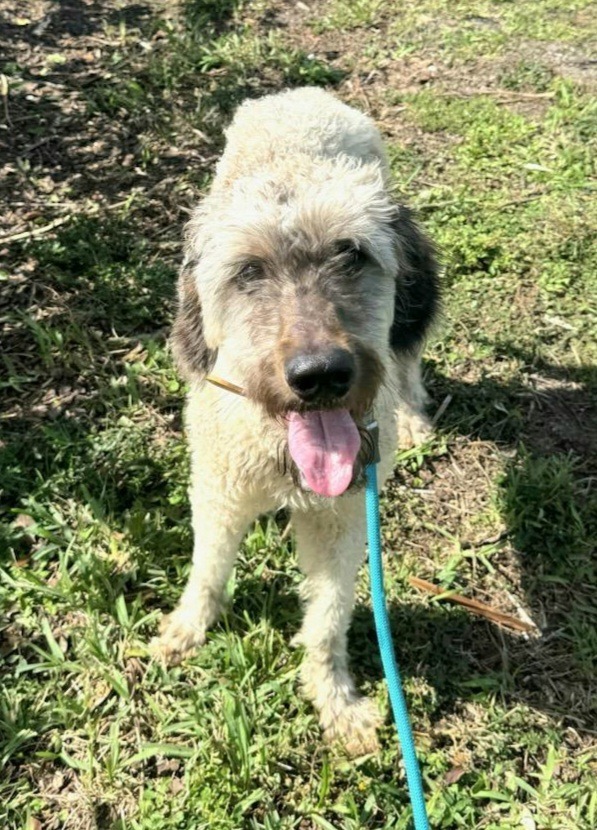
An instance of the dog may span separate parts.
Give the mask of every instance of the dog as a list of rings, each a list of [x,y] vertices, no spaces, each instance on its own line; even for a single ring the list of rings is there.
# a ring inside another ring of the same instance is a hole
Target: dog
[[[185,419],[191,455],[191,500],[194,545],[191,575],[175,611],[164,619],[154,648],[166,663],[176,663],[204,643],[208,629],[216,619],[242,536],[258,515],[283,507],[291,510],[300,567],[303,572],[304,620],[296,639],[305,649],[301,678],[306,696],[314,702],[326,739],[342,742],[351,755],[375,751],[380,716],[372,702],[358,694],[347,664],[347,634],[354,601],[355,579],[365,551],[364,468],[373,453],[366,422],[374,416],[379,428],[380,487],[391,473],[396,445],[419,443],[430,431],[424,412],[426,394],[421,381],[420,352],[439,303],[438,268],[433,246],[418,227],[408,209],[392,200],[387,159],[379,132],[371,119],[321,89],[306,87],[245,102],[235,113],[211,188],[186,226],[184,260],[178,281],[178,306],[171,341],[177,365],[190,384]]]

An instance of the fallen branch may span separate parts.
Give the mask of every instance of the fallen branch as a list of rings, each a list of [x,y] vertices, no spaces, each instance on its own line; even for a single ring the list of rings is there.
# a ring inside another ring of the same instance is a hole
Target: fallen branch
[[[555,97],[555,92],[526,92],[514,90],[500,89],[481,88],[479,89],[463,89],[449,93],[455,97],[472,97],[484,95],[514,100],[516,99],[529,100],[537,99],[549,100]]]
[[[24,239],[34,238],[49,232],[75,218],[82,216],[93,216],[102,210],[107,211],[117,209],[130,203],[131,198],[129,198],[110,205],[105,205],[99,203],[84,212],[76,214],[69,214],[55,219],[45,225],[34,228],[30,230],[0,236],[0,244],[12,242]]]
[[[71,214],[58,218],[43,226],[38,227],[28,231],[24,231],[6,235],[0,237],[0,244],[17,241],[22,239],[33,238],[48,232],[66,223],[71,219]]]
[[[408,581],[414,587],[420,590],[440,597],[449,602],[463,606],[474,614],[488,619],[497,624],[519,631],[528,633],[536,631],[537,627],[531,623],[524,622],[512,616],[496,610],[490,606],[455,593],[451,593],[432,583],[417,577],[411,576]]]

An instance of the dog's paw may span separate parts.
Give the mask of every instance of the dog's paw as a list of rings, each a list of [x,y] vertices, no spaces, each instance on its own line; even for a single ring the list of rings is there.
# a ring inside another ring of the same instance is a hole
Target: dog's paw
[[[398,417],[398,445],[400,449],[408,449],[420,445],[426,441],[431,437],[433,429],[430,421],[425,414],[414,411],[409,411],[399,410]]]
[[[364,696],[348,703],[328,723],[323,711],[321,720],[324,728],[324,737],[329,742],[340,743],[348,754],[353,757],[374,753],[379,750],[377,731],[382,722],[381,716],[373,701]]]
[[[196,614],[190,615],[177,610],[162,619],[160,627],[160,634],[151,641],[150,649],[154,657],[168,666],[176,665],[205,643],[207,626],[201,623],[197,618]]]

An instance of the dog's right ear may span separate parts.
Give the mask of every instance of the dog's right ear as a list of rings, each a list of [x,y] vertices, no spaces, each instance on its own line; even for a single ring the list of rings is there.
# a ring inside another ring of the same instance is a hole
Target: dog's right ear
[[[178,294],[177,303],[177,310],[171,337],[172,350],[177,367],[186,380],[201,380],[211,371],[216,359],[216,351],[207,346],[203,331],[203,322],[201,305],[195,279],[194,272],[198,264],[198,259],[189,258],[184,262],[178,279],[177,290]]]
[[[395,353],[414,352],[419,348],[438,312],[440,301],[439,269],[434,246],[417,225],[410,210],[400,204],[392,224],[400,263],[393,322],[390,333],[390,343]]]

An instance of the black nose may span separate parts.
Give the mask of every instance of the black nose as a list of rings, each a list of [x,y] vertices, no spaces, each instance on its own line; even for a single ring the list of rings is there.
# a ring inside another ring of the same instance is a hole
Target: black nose
[[[302,353],[294,356],[285,363],[285,373],[287,382],[294,392],[304,401],[310,401],[316,399],[333,399],[343,397],[349,390],[355,374],[355,360],[349,351],[339,348],[335,348],[314,353]]]

